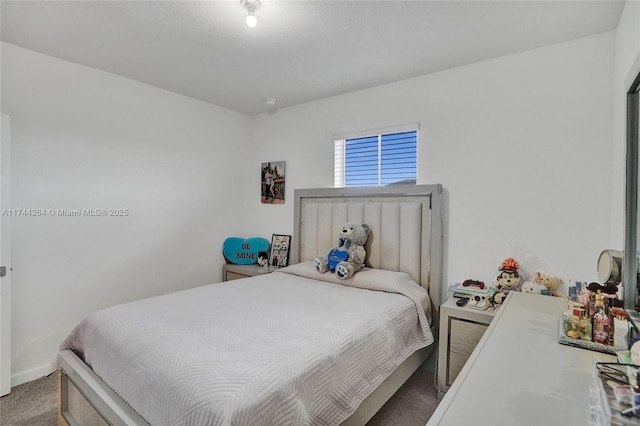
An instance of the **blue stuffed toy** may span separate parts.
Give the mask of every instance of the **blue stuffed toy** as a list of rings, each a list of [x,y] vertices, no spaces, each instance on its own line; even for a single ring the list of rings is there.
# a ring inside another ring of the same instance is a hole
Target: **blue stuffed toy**
[[[338,245],[330,250],[327,256],[317,257],[314,261],[315,267],[320,273],[324,273],[328,271],[335,272],[336,276],[341,279],[347,279],[351,277],[364,266],[366,254],[365,246],[370,230],[369,225],[350,222],[343,225],[339,233]]]

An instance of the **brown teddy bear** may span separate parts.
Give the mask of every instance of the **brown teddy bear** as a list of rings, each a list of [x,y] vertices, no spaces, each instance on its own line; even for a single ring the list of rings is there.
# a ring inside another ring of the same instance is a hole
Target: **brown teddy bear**
[[[561,297],[567,297],[563,292],[559,290],[559,286],[563,284],[563,280],[541,272],[533,272],[530,276],[529,280],[540,284],[546,287],[550,292],[552,296]]]

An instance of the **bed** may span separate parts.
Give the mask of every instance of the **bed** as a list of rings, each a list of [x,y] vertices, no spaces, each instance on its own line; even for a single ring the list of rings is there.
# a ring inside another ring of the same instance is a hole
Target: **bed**
[[[364,425],[427,358],[434,349],[439,315],[442,264],[441,185],[417,185],[379,188],[317,189],[296,190],[294,196],[294,229],[290,267],[261,276],[204,286],[101,310],[84,319],[63,342],[56,361],[58,368],[58,419],[60,425],[111,424],[143,425],[150,424],[291,424]],[[367,243],[367,266],[345,284],[330,274],[319,274],[313,268],[313,258],[334,246],[338,229],[347,221],[367,223],[372,229]]]

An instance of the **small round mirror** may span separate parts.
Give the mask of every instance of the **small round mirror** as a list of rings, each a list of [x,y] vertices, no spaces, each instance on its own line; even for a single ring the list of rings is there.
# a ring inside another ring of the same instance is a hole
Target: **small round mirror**
[[[608,249],[601,252],[599,257],[597,269],[599,278],[603,284],[611,283],[618,285],[622,280],[622,270],[623,252],[615,250]]]

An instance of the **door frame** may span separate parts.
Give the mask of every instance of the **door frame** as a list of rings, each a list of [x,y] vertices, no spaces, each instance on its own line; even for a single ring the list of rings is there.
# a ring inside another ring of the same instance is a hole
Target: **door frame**
[[[11,276],[10,229],[10,215],[0,214],[0,266],[6,266],[6,275],[0,279],[0,396],[10,393],[11,389]],[[10,118],[7,114],[1,114],[0,135],[0,212],[4,209],[9,209],[11,205],[10,195]]]

